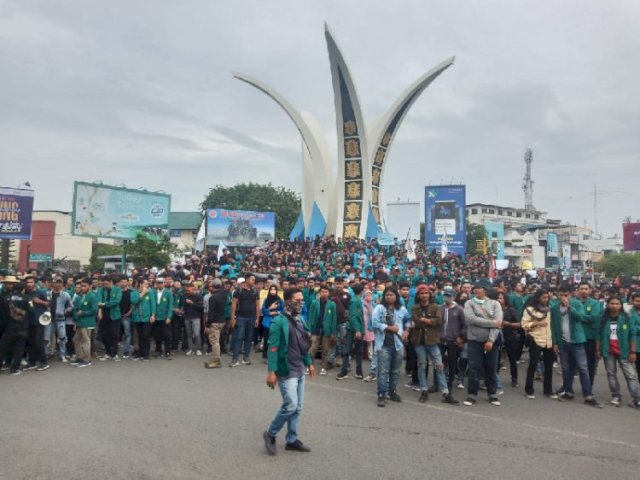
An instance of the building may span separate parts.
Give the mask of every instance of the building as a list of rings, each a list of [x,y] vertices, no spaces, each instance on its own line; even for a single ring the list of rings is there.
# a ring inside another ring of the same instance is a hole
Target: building
[[[486,221],[503,222],[505,226],[528,225],[542,225],[546,224],[546,212],[536,211],[529,211],[524,209],[478,203],[466,205],[466,213],[468,221],[473,224],[484,225]]]
[[[169,234],[171,242],[175,244],[182,252],[187,251],[191,252],[194,248],[198,230],[202,221],[202,216],[200,212],[169,212]]]

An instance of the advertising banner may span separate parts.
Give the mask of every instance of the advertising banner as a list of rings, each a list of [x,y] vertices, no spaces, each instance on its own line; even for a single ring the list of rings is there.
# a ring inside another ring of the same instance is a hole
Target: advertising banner
[[[33,190],[13,188],[0,188],[0,239],[12,239],[27,240],[31,239],[31,229],[34,194]]]
[[[466,187],[462,185],[449,185],[447,186],[431,186],[425,187],[425,242],[428,249],[440,251],[445,240],[448,251],[463,257],[466,253],[466,218],[465,214],[466,196]]]
[[[623,247],[625,251],[640,251],[640,223],[628,223],[623,225]]]
[[[484,225],[491,251],[496,252],[496,259],[501,260],[505,259],[505,237],[504,224],[503,222],[489,221],[485,221]]]
[[[140,232],[152,239],[158,239],[163,235],[167,234],[171,197],[167,194],[81,182],[74,182],[73,223],[72,234],[78,236],[101,237],[128,240],[135,239]]]
[[[565,269],[567,269],[571,268],[572,263],[571,254],[571,246],[568,244],[563,244],[562,247],[562,256],[563,262],[562,264]]]
[[[390,233],[379,233],[377,237],[378,244],[381,246],[391,246],[395,244],[394,235]]]
[[[275,241],[275,214],[271,212],[263,212],[217,209],[207,209],[206,242],[207,246],[217,246],[222,241],[226,246],[245,247],[258,246],[267,241]]]
[[[558,239],[557,234],[552,232],[548,232],[547,235],[547,253],[546,251],[547,257],[554,258],[559,256],[558,248]]]

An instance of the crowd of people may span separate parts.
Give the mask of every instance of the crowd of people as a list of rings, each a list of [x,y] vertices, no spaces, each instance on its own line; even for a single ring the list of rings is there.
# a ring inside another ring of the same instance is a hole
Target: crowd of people
[[[574,398],[574,375],[578,376],[584,403],[601,408],[593,389],[599,359],[603,361],[613,406],[623,402],[617,369],[626,381],[632,406],[640,410],[640,388],[638,384],[640,320],[640,285],[594,287],[586,282],[564,281],[559,271],[524,272],[517,267],[493,273],[489,256],[469,255],[464,258],[428,251],[418,241],[414,258],[401,245],[381,246],[374,241],[341,241],[331,237],[296,242],[276,241],[255,249],[206,253],[176,264],[135,270],[127,275],[87,272],[76,276],[53,271],[0,272],[0,359],[2,370],[17,376],[28,370],[45,371],[53,359],[83,369],[96,361],[148,361],[152,358],[170,360],[181,352],[188,356],[207,356],[205,368],[222,368],[224,355],[228,355],[231,369],[250,364],[257,353],[270,373],[290,371],[281,351],[283,339],[270,327],[293,317],[302,319],[294,341],[304,354],[294,360],[309,374],[326,376],[333,369],[337,381],[353,379],[377,383],[377,406],[401,401],[402,382],[422,403],[438,391],[445,404],[474,406],[484,390],[490,403],[499,407],[503,390],[501,368],[508,372],[510,388],[520,388],[519,364],[526,360],[522,352],[528,352],[524,396],[535,399],[537,379],[542,381],[542,394],[549,399],[568,401]],[[553,386],[553,369],[562,368],[561,385]]]

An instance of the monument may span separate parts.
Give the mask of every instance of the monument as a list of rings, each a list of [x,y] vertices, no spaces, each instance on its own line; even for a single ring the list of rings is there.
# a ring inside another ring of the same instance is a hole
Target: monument
[[[233,76],[261,90],[279,104],[295,124],[303,140],[303,183],[302,206],[298,220],[291,234],[292,238],[332,235],[345,238],[373,238],[386,230],[380,201],[388,155],[395,135],[405,115],[422,92],[444,71],[452,65],[455,57],[451,57],[424,74],[408,87],[390,108],[370,129],[366,127],[356,89],[347,65],[337,44],[326,23],[325,31],[334,91],[338,144],[337,175],[333,172],[329,150],[318,122],[311,114],[297,110],[277,91],[255,78],[233,71]]]

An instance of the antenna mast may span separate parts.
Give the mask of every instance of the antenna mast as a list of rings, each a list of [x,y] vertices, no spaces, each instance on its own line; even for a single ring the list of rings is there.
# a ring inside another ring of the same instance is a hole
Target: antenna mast
[[[523,181],[522,188],[525,195],[525,210],[530,211],[536,210],[535,209],[532,198],[533,196],[533,184],[534,182],[531,175],[532,155],[532,151],[530,148],[526,148],[524,156],[524,161],[526,165],[526,172]]]

